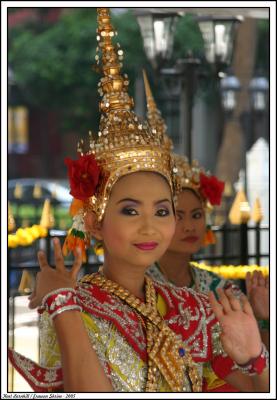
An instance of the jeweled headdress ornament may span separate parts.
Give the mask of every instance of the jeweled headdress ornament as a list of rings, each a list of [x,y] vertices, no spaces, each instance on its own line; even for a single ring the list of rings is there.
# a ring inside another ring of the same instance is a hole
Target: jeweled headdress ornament
[[[164,138],[161,132],[152,127],[146,122],[140,121],[133,110],[134,102],[127,92],[129,81],[127,75],[121,75],[123,52],[120,46],[116,48],[113,43],[113,39],[117,34],[111,25],[109,9],[105,8],[97,8],[97,19],[98,23],[97,34],[98,43],[96,59],[103,74],[98,85],[98,92],[102,98],[99,105],[101,115],[98,136],[95,140],[90,133],[90,150],[85,153],[81,145],[77,145],[80,158],[76,161],[66,159],[70,179],[71,193],[75,200],[71,208],[74,219],[73,227],[64,247],[66,255],[68,249],[74,251],[74,247],[78,245],[84,248],[89,245],[85,238],[85,230],[82,216],[84,208],[90,207],[95,213],[99,221],[103,218],[106,206],[113,186],[121,176],[140,171],[150,171],[159,173],[167,179],[173,195],[175,191],[174,165],[169,149],[164,146]]]
[[[149,82],[145,70],[143,70],[143,74],[145,90],[146,97],[147,111],[147,120],[151,128],[156,130],[159,135],[163,137],[164,145],[168,150],[173,151],[173,143],[167,134],[167,126],[162,116],[160,111],[157,107],[156,103],[153,97]]]
[[[180,180],[180,184],[182,189],[190,188],[196,192],[204,203],[204,206],[213,205],[220,205],[223,192],[224,188],[224,182],[219,180],[208,172],[206,172],[204,168],[200,166],[197,160],[193,160],[190,164],[186,157],[176,154],[173,155],[173,156],[177,170],[177,174]]]
[[[187,188],[193,189],[197,193],[206,207],[209,203],[212,205],[219,205],[221,201],[221,197],[224,189],[224,182],[220,181],[214,176],[204,170],[199,164],[197,160],[193,160],[191,165],[186,157],[173,153],[174,165],[174,169],[176,173],[179,186],[179,190]],[[152,129],[156,129],[159,135],[164,137],[164,145],[168,150],[173,151],[173,143],[167,133],[167,127],[161,113],[158,109],[152,94],[148,79],[145,71],[143,71],[144,83],[146,96],[147,110],[147,120]]]

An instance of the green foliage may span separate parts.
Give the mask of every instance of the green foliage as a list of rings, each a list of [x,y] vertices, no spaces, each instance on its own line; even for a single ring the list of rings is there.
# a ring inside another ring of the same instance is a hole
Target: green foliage
[[[258,38],[257,43],[256,64],[256,70],[261,72],[262,73],[267,75],[269,70],[269,46],[270,42],[269,37],[269,21],[267,20],[259,20],[258,23]]]
[[[204,51],[204,45],[202,36],[197,23],[194,17],[190,14],[186,14],[179,19],[176,29],[174,44],[174,58],[176,59],[181,58],[185,58],[189,52],[195,56],[199,57],[203,57]]]
[[[12,30],[10,39],[9,62],[14,70],[15,78],[27,104],[42,108],[54,109],[61,112],[63,123],[63,131],[76,130],[84,134],[90,129],[96,130],[98,123],[98,101],[97,84],[100,76],[93,70],[96,45],[96,8],[84,9],[73,9],[63,14],[57,23],[46,27],[41,31],[35,28],[32,23]],[[140,37],[139,28],[135,18],[132,14],[129,13],[113,17],[113,24],[120,33],[118,37],[122,49],[126,51],[123,63],[123,71],[129,74],[131,82],[134,82],[135,73],[145,58],[143,53],[142,40],[137,40],[134,47],[134,38]],[[133,93],[133,86],[129,91]]]
[[[100,76],[93,69],[96,44],[96,8],[68,8],[55,24],[47,23],[42,17],[40,22],[32,21],[27,24],[17,26],[9,31],[9,62],[14,72],[16,81],[27,105],[43,109],[53,109],[59,113],[61,117],[63,131],[74,131],[84,135],[91,129],[96,132],[99,120],[97,84]],[[130,79],[130,94],[134,96],[134,87],[135,77],[140,74],[143,67],[149,65],[144,52],[142,40],[137,20],[131,12],[112,16],[113,25],[119,33],[117,39],[124,51],[123,72],[127,73]],[[171,66],[179,58],[185,58],[189,52],[203,60],[204,51],[203,40],[196,21],[192,15],[186,15],[179,19],[174,41],[174,51]],[[269,50],[268,41],[269,21],[261,21],[258,26],[259,30],[257,56],[257,65],[267,71]],[[204,65],[206,69],[206,76],[211,76],[211,71]],[[205,93],[215,91],[213,86],[210,90],[204,88]],[[42,9],[39,13],[44,13],[48,10]]]

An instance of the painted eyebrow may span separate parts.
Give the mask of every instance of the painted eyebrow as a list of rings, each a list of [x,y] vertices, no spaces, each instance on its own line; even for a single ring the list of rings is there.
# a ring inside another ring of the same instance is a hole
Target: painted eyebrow
[[[139,205],[143,204],[141,203],[143,202],[135,199],[129,198],[125,198],[123,199],[122,199],[115,204],[119,204],[125,202],[130,202],[135,203]],[[165,198],[166,199],[162,199],[155,202],[154,204],[157,205],[161,203],[167,202],[171,204],[171,201],[169,199]]]
[[[190,212],[193,212],[201,210],[202,212],[202,208],[199,207],[199,208],[192,209]],[[184,215],[186,213],[182,210],[177,210],[176,212]]]

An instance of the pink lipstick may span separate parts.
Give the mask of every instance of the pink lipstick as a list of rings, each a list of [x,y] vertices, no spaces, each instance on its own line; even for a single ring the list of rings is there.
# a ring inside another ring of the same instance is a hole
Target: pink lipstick
[[[134,246],[135,246],[139,249],[145,251],[149,251],[153,250],[157,247],[158,243],[156,242],[146,242],[142,243],[134,244]]]
[[[193,243],[199,240],[199,237],[195,236],[189,236],[181,240],[189,243]]]

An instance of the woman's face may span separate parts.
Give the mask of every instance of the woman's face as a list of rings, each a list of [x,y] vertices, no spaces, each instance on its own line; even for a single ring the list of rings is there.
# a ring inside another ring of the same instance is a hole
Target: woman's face
[[[114,185],[105,213],[101,228],[101,235],[104,243],[105,257],[110,257],[114,261],[128,263],[139,266],[147,267],[160,258],[165,252],[169,245],[175,230],[176,221],[172,206],[172,198],[169,185],[163,177],[155,173],[147,172],[137,172],[123,177]]]
[[[180,253],[193,254],[199,250],[203,242],[206,229],[205,214],[201,201],[192,190],[185,190],[178,196],[178,200],[176,212],[177,219],[176,230],[168,250]]]

